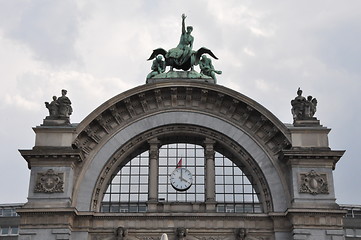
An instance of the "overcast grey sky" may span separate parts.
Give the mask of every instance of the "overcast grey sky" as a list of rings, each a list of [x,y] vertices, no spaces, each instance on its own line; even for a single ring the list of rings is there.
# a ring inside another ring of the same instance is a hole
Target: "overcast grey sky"
[[[361,84],[361,0],[298,1],[280,0],[243,1],[239,0],[192,0],[188,1],[166,0],[134,0],[130,1],[114,0],[101,1],[89,0],[0,0],[0,73],[2,93],[0,97],[0,150],[0,203],[26,202],[30,172],[25,161],[18,152],[18,149],[31,149],[36,137],[31,127],[39,126],[48,112],[44,105],[54,95],[60,96],[60,89],[66,88],[74,110],[71,121],[77,124],[103,102],[128,89],[145,83],[145,78],[150,70],[151,63],[146,61],[153,49],[160,47],[170,49],[178,44],[181,26],[181,13],[187,14],[186,24],[194,26],[194,49],[204,46],[213,51],[220,60],[213,62],[216,68],[224,73],[218,77],[218,83],[238,91],[257,101],[276,115],[282,122],[291,123],[290,102],[296,95],[297,88],[301,87],[305,95],[312,95],[318,99],[318,110],[315,115],[323,125],[332,129],[329,135],[330,146],[335,150],[346,150],[345,154],[336,167],[334,175],[337,203],[361,204],[360,176],[361,164],[360,154],[361,114],[360,100]]]

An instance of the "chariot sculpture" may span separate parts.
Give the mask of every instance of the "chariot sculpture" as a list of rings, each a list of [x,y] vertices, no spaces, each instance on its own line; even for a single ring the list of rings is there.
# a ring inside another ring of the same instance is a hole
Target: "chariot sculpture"
[[[154,59],[152,67],[152,72],[148,74],[147,78],[152,78],[158,74],[164,73],[166,65],[170,67],[170,71],[177,69],[187,71],[189,70],[194,71],[194,66],[198,65],[202,59],[202,55],[207,54],[214,58],[214,59],[218,59],[211,50],[204,47],[199,48],[197,51],[193,51],[193,46],[194,38],[191,34],[193,30],[193,26],[185,26],[186,15],[184,13],[182,16],[182,31],[179,43],[176,47],[169,50],[168,51],[162,48],[158,48],[154,50],[148,60],[152,60]],[[201,67],[201,74],[213,78],[214,80],[216,79],[215,74],[220,74],[223,72],[215,70],[212,64],[210,59],[205,58],[204,63]],[[164,60],[159,56],[163,56]]]

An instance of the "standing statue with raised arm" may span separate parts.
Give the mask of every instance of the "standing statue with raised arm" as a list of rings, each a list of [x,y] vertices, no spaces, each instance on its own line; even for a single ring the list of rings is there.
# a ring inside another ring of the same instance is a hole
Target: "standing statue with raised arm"
[[[196,51],[193,51],[193,46],[194,38],[191,34],[193,30],[193,26],[188,26],[186,27],[185,23],[186,15],[182,14],[182,29],[180,40],[178,46],[167,51],[161,48],[154,49],[151,55],[147,60],[151,60],[155,58],[159,55],[162,55],[165,59],[166,66],[170,66],[170,70],[173,71],[173,68],[177,69],[181,69],[187,72],[190,68],[193,71],[194,65],[198,65],[200,59],[203,54],[208,54],[214,58],[218,59],[212,52],[212,51],[204,47],[202,47]]]
[[[177,47],[169,50],[166,55],[166,58],[172,58],[175,64],[180,65],[182,65],[191,57],[192,53],[193,43],[194,39],[192,35],[191,34],[193,30],[193,26],[187,26],[187,28],[185,27],[185,23],[186,15],[182,13],[182,31],[179,43]],[[171,65],[171,70],[173,70],[173,68]]]

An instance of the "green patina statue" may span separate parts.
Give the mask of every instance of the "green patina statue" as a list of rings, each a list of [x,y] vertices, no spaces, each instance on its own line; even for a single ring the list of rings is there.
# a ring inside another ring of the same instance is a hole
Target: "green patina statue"
[[[170,66],[170,70],[172,73],[174,68],[186,71],[191,70],[193,73],[194,66],[199,64],[202,54],[208,54],[214,58],[218,59],[212,52],[212,51],[202,46],[198,51],[194,51],[193,48],[194,37],[191,34],[193,30],[193,26],[187,26],[186,28],[185,22],[186,16],[184,13],[182,16],[182,31],[179,43],[176,47],[171,49],[167,51],[162,48],[155,49],[151,55],[148,60],[157,59],[153,61],[152,69],[152,73],[148,74],[147,78],[153,78],[162,71],[155,70],[156,67],[153,68],[155,62],[160,55],[164,57],[165,61],[165,66]],[[220,71],[216,71],[213,67],[209,59],[207,62],[207,66],[203,65],[204,66],[203,75],[209,76],[215,79],[214,72],[220,74]],[[191,75],[201,77],[199,73],[195,74]],[[168,74],[166,78],[170,76],[175,76],[175,74]],[[212,69],[214,70],[205,70],[208,69]]]
[[[173,63],[177,66],[181,66],[187,62],[187,60],[191,58],[193,52],[192,50],[194,38],[191,34],[192,30],[193,32],[193,27],[188,25],[186,30],[185,25],[185,21],[186,17],[184,13],[182,16],[182,33],[180,39],[180,41],[177,47],[169,50],[166,54],[166,59],[172,59]],[[171,65],[170,66],[172,71],[173,66]]]
[[[215,70],[212,64],[212,63],[211,59],[206,56],[207,55],[202,55],[202,57],[200,61],[199,60],[199,65],[201,70],[201,74],[212,77],[215,81],[217,80],[215,74],[222,74],[222,71]]]
[[[157,56],[155,60],[154,59],[152,65],[151,70],[153,71],[149,73],[147,77],[147,79],[162,73],[165,71],[165,62],[160,54],[159,56]]]

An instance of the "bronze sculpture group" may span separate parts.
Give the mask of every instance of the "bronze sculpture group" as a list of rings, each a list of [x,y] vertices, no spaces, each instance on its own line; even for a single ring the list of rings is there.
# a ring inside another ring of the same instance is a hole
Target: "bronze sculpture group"
[[[207,58],[204,54],[208,54],[215,59],[218,59],[213,53],[212,51],[204,47],[202,47],[196,51],[193,50],[193,46],[194,38],[191,34],[193,30],[192,26],[185,27],[185,21],[186,17],[184,13],[182,16],[182,31],[179,43],[176,47],[171,49],[167,51],[163,48],[159,48],[155,49],[151,55],[148,60],[156,59],[153,62],[153,63],[151,68],[152,72],[148,74],[147,78],[152,78],[157,75],[165,72],[166,66],[170,66],[170,71],[173,71],[174,68],[186,71],[190,70],[194,72],[194,66],[199,64],[201,71],[201,75],[207,76],[212,78],[216,80],[215,74],[220,74],[223,72],[215,70],[212,64],[211,59]]]

